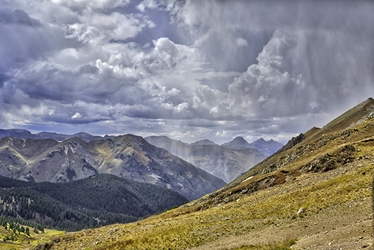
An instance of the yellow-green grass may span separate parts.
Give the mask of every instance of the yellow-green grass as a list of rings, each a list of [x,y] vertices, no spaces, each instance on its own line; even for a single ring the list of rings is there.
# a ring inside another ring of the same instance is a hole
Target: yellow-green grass
[[[73,249],[78,246],[73,244],[78,244],[91,249],[185,249],[206,244],[223,237],[243,235],[251,231],[260,230],[270,225],[286,223],[296,219],[296,212],[301,206],[306,208],[306,217],[320,212],[329,207],[371,196],[372,177],[370,173],[374,170],[374,166],[370,164],[366,166],[351,166],[351,171],[340,176],[338,170],[327,173],[313,173],[311,179],[309,174],[300,175],[296,181],[258,191],[252,194],[243,195],[236,200],[207,208],[201,211],[196,211],[196,206],[191,207],[187,206],[175,209],[156,216],[151,217],[139,222],[126,225],[115,225],[92,230],[90,234],[80,232],[66,236],[63,242],[70,242],[68,246]],[[248,249],[258,247],[247,245]],[[313,178],[323,181],[313,182]],[[269,249],[265,244],[262,249]],[[363,172],[368,173],[363,176]]]
[[[66,234],[65,231],[62,231],[50,229],[45,229],[45,233],[40,233],[38,234],[34,233],[33,228],[29,228],[30,232],[30,237],[24,233],[17,233],[14,241],[9,240],[5,241],[3,240],[5,236],[11,236],[12,232],[11,230],[6,230],[0,226],[0,250],[11,249],[16,249],[14,250],[23,249],[33,249],[39,244],[43,244],[50,241],[54,238],[62,236]]]
[[[35,238],[34,239],[31,243],[34,245],[45,243],[50,241],[51,239],[65,235],[66,233],[67,232],[58,230],[50,229],[46,229],[45,228],[44,233],[37,234],[33,234],[31,235]]]

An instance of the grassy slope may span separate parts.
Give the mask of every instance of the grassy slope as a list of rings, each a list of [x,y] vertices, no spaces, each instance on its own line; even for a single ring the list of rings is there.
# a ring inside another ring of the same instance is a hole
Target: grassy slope
[[[240,242],[235,247],[264,244],[271,244],[273,236],[265,234],[267,228],[276,227],[285,227],[294,225],[295,230],[289,230],[286,236],[273,239],[277,242],[281,242],[306,237],[309,233],[302,225],[309,225],[310,217],[326,214],[332,208],[346,204],[345,209],[353,204],[358,204],[363,213],[368,217],[371,207],[370,200],[366,199],[371,195],[371,185],[372,179],[370,175],[361,175],[363,171],[372,171],[374,165],[362,168],[352,168],[349,174],[340,175],[338,171],[333,171],[327,174],[317,174],[316,178],[326,179],[316,185],[305,176],[301,176],[298,180],[286,185],[272,187],[268,189],[259,191],[252,195],[246,195],[239,198],[239,200],[201,211],[194,211],[196,207],[189,207],[179,208],[160,215],[149,218],[140,222],[127,225],[114,225],[93,230],[87,230],[67,236],[56,244],[56,250],[63,246],[72,249],[78,249],[81,243],[88,249],[97,247],[101,249],[185,249],[191,247],[203,246],[210,242],[219,242],[212,248],[217,249],[220,244],[227,246],[227,242]],[[298,218],[294,215],[301,206],[307,207],[307,214],[302,218]],[[332,230],[330,223],[320,222],[320,226],[324,225],[324,231]],[[248,241],[243,241],[243,236],[247,236]],[[258,238],[253,237],[254,233],[259,234]],[[346,223],[353,223],[351,221],[344,219]],[[364,219],[359,216],[352,219]]]
[[[374,142],[373,137],[374,119],[367,119],[351,128],[351,124],[363,117],[366,111],[362,111],[362,107],[368,109],[365,105],[373,103],[369,100],[361,106],[348,112],[320,130],[313,131],[306,140],[289,150],[268,159],[227,186],[216,192],[184,206],[138,222],[126,225],[114,225],[93,230],[86,230],[60,238],[54,244],[54,249],[79,249],[83,247],[87,249],[185,249],[189,248],[204,249],[287,249],[293,244],[292,248],[298,249],[310,246],[314,249],[324,249],[333,248],[354,249],[371,246],[372,218],[372,193],[374,162]],[[325,159],[334,163],[329,171],[309,171],[311,164],[326,165]],[[306,207],[306,213],[299,218],[296,214],[300,207]]]
[[[38,234],[34,233],[33,229],[31,227],[30,230],[30,236],[25,235],[27,234],[21,233],[17,233],[16,240],[14,241],[8,240],[4,242],[3,238],[7,236],[9,237],[13,234],[11,230],[5,230],[4,227],[0,226],[0,250],[8,250],[12,249],[17,250],[21,250],[34,249],[36,245],[40,244],[44,244],[51,241],[51,239],[65,234],[65,232],[56,230],[46,229],[44,233],[40,233]]]

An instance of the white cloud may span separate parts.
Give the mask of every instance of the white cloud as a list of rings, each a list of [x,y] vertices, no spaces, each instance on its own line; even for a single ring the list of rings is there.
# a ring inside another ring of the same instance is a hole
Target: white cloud
[[[75,39],[80,42],[84,44],[85,43],[92,43],[95,45],[100,43],[105,37],[98,29],[92,26],[88,27],[86,25],[78,23],[73,23],[75,24],[68,25],[66,30],[65,37],[69,39]]]
[[[112,39],[123,40],[134,37],[140,32],[143,28],[148,26],[148,24],[152,25],[152,23],[148,21],[136,16],[131,14],[127,15],[114,12],[110,14],[103,14],[99,13],[88,16],[81,17],[81,20],[86,24],[94,27],[99,30],[101,34],[105,35],[106,41],[108,41]]]
[[[261,53],[257,57],[258,63],[251,66],[229,86],[229,96],[228,100],[231,112],[244,117],[262,117],[285,116],[294,115],[306,111],[303,105],[305,100],[299,98],[305,87],[305,81],[301,75],[296,78],[291,75],[292,71],[292,60],[289,56],[296,47],[296,43],[292,36],[281,31],[277,31]],[[310,109],[308,112],[314,111]]]
[[[175,88],[172,88],[169,92],[168,90],[168,94],[172,96],[175,96],[179,94],[180,92],[181,91]]]
[[[144,12],[146,8],[152,9],[156,9],[158,6],[158,2],[157,4],[156,0],[143,0],[137,7],[140,11]]]
[[[248,45],[248,43],[245,39],[241,38],[237,38],[236,41],[237,46],[242,47],[247,47]]]
[[[119,7],[123,7],[129,4],[131,2],[128,0],[97,0],[93,1],[87,0],[51,0],[53,4],[61,5],[65,6],[73,10],[78,10],[76,11],[87,9],[100,9],[104,10],[111,9]]]
[[[185,102],[178,104],[177,108],[176,106],[176,111],[178,112],[182,112],[188,109],[189,105],[189,103]]]
[[[82,117],[82,115],[78,112],[76,112],[72,117],[71,115],[71,119],[74,119],[72,120],[77,119],[83,118]]]

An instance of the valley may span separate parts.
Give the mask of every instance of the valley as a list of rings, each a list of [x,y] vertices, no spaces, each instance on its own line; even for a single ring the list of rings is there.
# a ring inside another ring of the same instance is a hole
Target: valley
[[[242,138],[242,140],[247,144],[239,148],[233,148],[229,146],[219,145],[209,142],[205,142],[201,141],[191,145],[175,140],[169,138],[165,136],[153,136],[145,138],[148,142],[158,147],[166,149],[171,153],[181,158],[199,168],[204,170],[228,183],[230,182],[267,157],[263,152],[259,151],[256,147],[252,146]],[[280,148],[282,144],[280,144],[274,151]],[[267,144],[265,140],[263,145]]]
[[[52,238],[49,242],[39,244],[37,249],[217,249],[354,249],[369,248],[373,246],[373,201],[374,139],[373,135],[374,127],[372,114],[374,113],[374,100],[371,98],[354,107],[321,128],[314,128],[294,138],[282,148],[226,185],[178,207],[131,223],[110,225],[102,227],[87,229]],[[154,147],[139,138],[133,138],[139,142],[130,148],[133,153],[139,147]],[[108,146],[97,140],[94,147],[105,151]],[[146,161],[148,155],[138,154],[137,162]]]
[[[183,196],[169,189],[162,188],[151,184],[138,182],[106,174],[100,174],[84,179],[67,183],[53,183],[47,182],[37,183],[20,181],[0,176],[0,215],[6,218],[16,219],[18,223],[26,225],[29,224],[44,228],[52,228],[69,231],[74,231],[116,223],[125,223],[132,222],[150,215],[161,212],[186,203],[187,199]]]
[[[325,0],[284,0],[270,1],[248,0],[225,1],[173,0],[2,0],[0,7],[0,250],[319,250],[345,250],[374,249],[374,0],[347,1]]]
[[[56,239],[53,243],[52,249],[68,248],[77,249],[78,245],[95,249],[277,249],[281,247],[285,249],[353,249],[370,248],[373,243],[372,227],[373,215],[373,179],[374,159],[373,150],[374,146],[373,133],[374,126],[371,114],[374,109],[374,100],[370,98],[320,129],[314,129],[306,134],[303,140],[286,150],[274,155],[256,166],[226,186],[208,195],[165,213],[153,216],[138,222],[124,225],[115,225],[87,231],[83,231]],[[302,215],[296,214],[302,206],[306,210]],[[92,239],[102,239],[98,243]]]

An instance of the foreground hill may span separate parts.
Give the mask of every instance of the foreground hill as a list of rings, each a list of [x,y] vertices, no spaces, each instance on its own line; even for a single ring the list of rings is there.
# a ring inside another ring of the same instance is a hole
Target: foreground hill
[[[221,180],[160,148],[153,146],[141,137],[132,135],[125,135],[117,137],[88,141],[78,138],[74,138],[61,142],[49,139],[42,140],[5,137],[0,139],[0,175],[10,178],[35,182],[42,182],[46,181],[60,183],[82,179],[100,173],[107,173],[137,181],[154,184],[158,186],[171,189],[181,194],[190,200],[198,198],[219,188],[226,184]]]
[[[187,202],[186,198],[176,192],[150,184],[132,181],[111,175],[103,174],[99,174],[88,178],[67,183],[35,183],[20,181],[0,176],[0,216],[21,220],[21,224],[36,223],[45,227],[62,229],[63,230],[79,230],[84,228],[116,223],[125,223],[181,205]]]
[[[266,156],[254,148],[240,149],[233,149],[217,145],[207,140],[197,142],[193,144],[187,144],[180,141],[171,139],[165,136],[152,136],[150,137],[144,138],[150,143],[158,147],[164,148],[173,154],[191,163],[195,166],[204,170],[228,183],[259,162],[266,158]]]
[[[313,129],[305,133],[303,139],[293,146],[265,160],[225,187],[190,203],[162,214],[150,217],[137,223],[104,227],[89,231],[83,231],[61,237],[51,243],[53,249],[79,249],[83,248],[96,249],[291,249],[368,249],[372,248],[373,216],[372,205],[373,199],[372,195],[374,163],[374,100],[370,98],[320,129]]]

